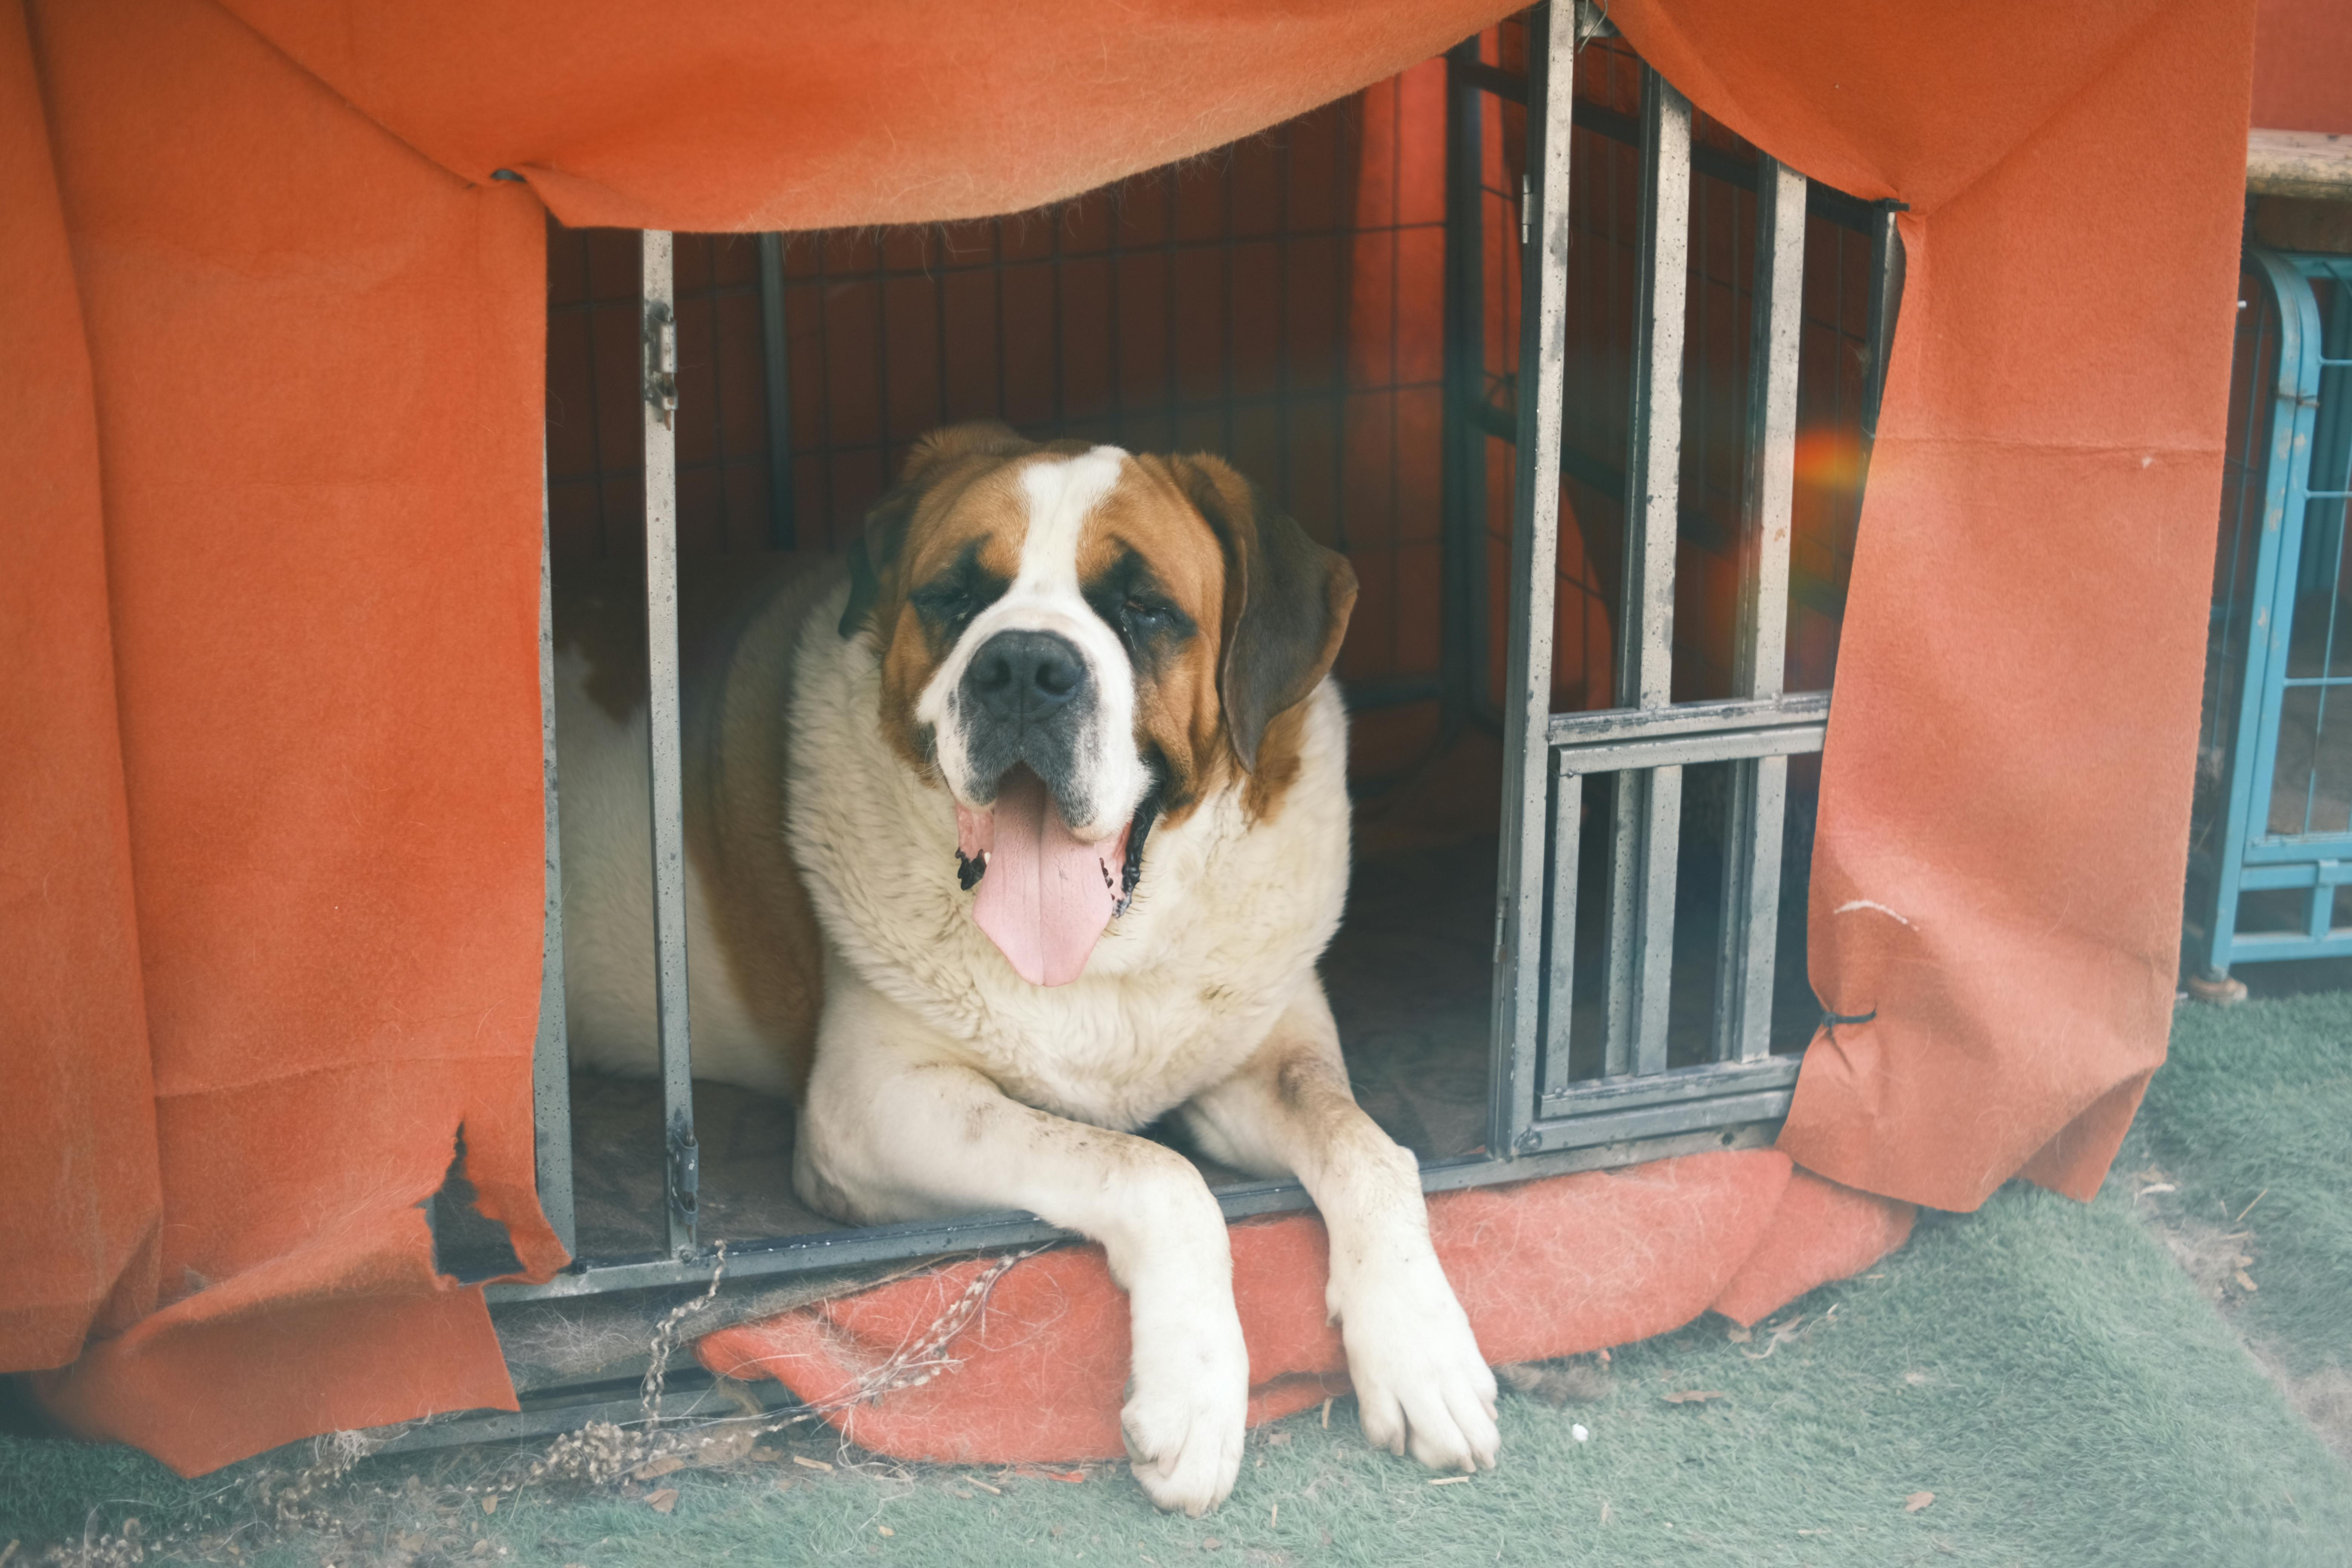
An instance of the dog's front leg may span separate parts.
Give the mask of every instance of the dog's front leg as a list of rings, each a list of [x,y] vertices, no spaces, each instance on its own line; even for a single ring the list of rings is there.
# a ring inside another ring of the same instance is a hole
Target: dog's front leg
[[[814,1208],[856,1223],[883,1223],[999,1209],[1024,1209],[1103,1244],[1113,1277],[1130,1297],[1131,1377],[1121,1422],[1136,1477],[1155,1504],[1197,1517],[1223,1500],[1235,1482],[1244,1429],[1249,1365],[1234,1300],[1225,1220],[1196,1168],[1159,1143],[1053,1116],[1009,1099],[987,1077],[956,1061],[927,1026],[836,967],[827,976],[827,1002],[795,1149],[795,1189]]]
[[[1445,1470],[1493,1467],[1499,1450],[1495,1380],[1433,1248],[1416,1160],[1387,1136],[1354,1101],[1331,1014],[1318,981],[1311,980],[1242,1071],[1189,1103],[1184,1118],[1206,1154],[1238,1168],[1266,1176],[1296,1174],[1323,1215],[1330,1240],[1329,1311],[1341,1329],[1366,1436],[1371,1443]]]

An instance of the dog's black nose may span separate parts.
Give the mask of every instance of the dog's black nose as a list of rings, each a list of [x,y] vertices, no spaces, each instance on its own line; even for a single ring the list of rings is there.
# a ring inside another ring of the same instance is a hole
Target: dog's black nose
[[[986,714],[1003,721],[1044,715],[1067,704],[1085,689],[1087,668],[1076,647],[1060,636],[1034,631],[1006,631],[991,637],[974,655],[963,681]]]

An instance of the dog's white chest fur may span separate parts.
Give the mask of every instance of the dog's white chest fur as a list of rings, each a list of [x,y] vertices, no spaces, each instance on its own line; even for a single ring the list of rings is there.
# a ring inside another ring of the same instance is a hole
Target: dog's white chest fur
[[[1308,701],[1299,778],[1271,821],[1247,823],[1236,784],[1220,789],[1181,824],[1151,833],[1134,903],[1108,927],[1076,982],[1046,988],[1022,980],[970,916],[971,896],[958,884],[953,803],[888,749],[875,721],[880,701],[878,658],[866,636],[842,640],[835,630],[843,593],[814,607],[802,636],[791,714],[787,826],[793,851],[835,954],[877,990],[928,1023],[967,1062],[1018,1100],[1080,1121],[1124,1130],[1143,1125],[1230,1074],[1258,1045],[1336,930],[1344,900],[1349,854],[1343,709],[1328,682]]]

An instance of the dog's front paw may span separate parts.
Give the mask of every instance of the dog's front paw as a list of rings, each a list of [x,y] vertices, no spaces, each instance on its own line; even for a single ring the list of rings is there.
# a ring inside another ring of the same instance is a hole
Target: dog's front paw
[[[1433,1254],[1424,1253],[1412,1264],[1382,1268],[1351,1282],[1343,1298],[1335,1284],[1334,1299],[1366,1438],[1374,1446],[1401,1456],[1408,1451],[1430,1468],[1467,1472],[1495,1467],[1499,1450],[1496,1379]]]
[[[1128,1401],[1121,1413],[1122,1430],[1135,1477],[1155,1506],[1197,1518],[1222,1502],[1235,1484],[1244,1441],[1248,1386],[1247,1355],[1236,1320],[1227,1334],[1195,1327],[1169,1343],[1148,1346],[1139,1337]]]

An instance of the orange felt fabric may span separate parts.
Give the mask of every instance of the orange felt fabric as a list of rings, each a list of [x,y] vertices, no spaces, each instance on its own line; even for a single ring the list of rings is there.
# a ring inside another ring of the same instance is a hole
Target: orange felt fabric
[[[2352,22],[2341,0],[2258,0],[2252,90],[2252,124],[2265,129],[2352,133]]]
[[[1765,152],[1859,195],[1902,198],[1908,277],[1859,534],[1822,777],[1809,933],[1814,989],[1843,1022],[1813,1042],[1780,1143],[1801,1164],[1854,1188],[1968,1210],[2018,1171],[2079,1197],[2095,1189],[2165,1044],[2170,1017],[2231,348],[2253,23],[2252,5],[1897,6],[1837,0],[1789,11],[1735,0],[1622,0],[1612,15],[1644,58]]]
[[[432,0],[386,6],[356,0],[223,0],[359,109],[448,169],[477,182],[505,167],[524,175],[564,224],[736,232],[935,221],[1022,210],[1223,144],[1403,70],[1508,11],[1499,0],[1161,0],[1108,9],[1087,0],[978,4],[964,0],[807,0],[789,5],[684,0],[654,9],[634,0],[540,0],[495,5]]]
[[[0,1169],[0,1367],[59,1365],[74,1358],[88,1330],[118,1331],[149,1309],[155,1290],[159,1192],[144,1011],[114,691],[95,403],[70,255],[23,13],[14,3],[0,5],[0,355],[44,373],[0,374],[0,426],[11,431],[5,522],[0,527],[0,1087],[6,1098]]]
[[[1651,1336],[1690,1321],[1730,1291],[1757,1317],[1832,1275],[1866,1267],[1908,1234],[1909,1207],[1837,1191],[1792,1169],[1778,1151],[1696,1154],[1633,1168],[1440,1194],[1429,1201],[1433,1240],[1488,1361],[1499,1363],[1570,1355]],[[1070,1247],[1017,1262],[993,1285],[983,1310],[920,1366],[891,1358],[929,1343],[933,1327],[989,1264],[976,1259],[701,1338],[696,1355],[713,1373],[746,1380],[774,1376],[862,1446],[905,1458],[962,1463],[1017,1463],[1120,1458],[1118,1420],[1129,1356],[1128,1305],[1096,1247]],[[1318,1218],[1303,1213],[1233,1227],[1234,1288],[1251,1358],[1251,1423],[1277,1418],[1348,1388],[1343,1346],[1326,1317],[1327,1237]]]
[[[1760,1239],[1712,1305],[1714,1310],[1743,1325],[1751,1325],[1819,1285],[1856,1275],[1907,1241],[1916,1213],[1915,1205],[1855,1191],[1797,1167]]]
[[[436,1277],[420,1202],[439,1187],[462,1124],[483,1211],[506,1221],[526,1268],[542,1276],[562,1260],[533,1200],[529,1077],[539,977],[541,831],[536,636],[543,217],[526,190],[467,184],[361,119],[242,24],[202,0],[79,0],[31,8],[29,32],[73,269],[50,308],[88,354],[17,358],[0,382],[95,407],[95,437],[28,451],[35,471],[103,502],[57,512],[76,571],[1,580],[68,596],[43,612],[82,685],[61,720],[106,703],[74,772],[26,766],[18,742],[45,736],[47,712],[22,713],[0,742],[10,787],[113,827],[53,845],[52,898],[101,926],[89,950],[43,973],[36,994],[68,1021],[7,1056],[11,1099],[76,1071],[106,1085],[45,1121],[32,1153],[89,1199],[64,1211],[86,1267],[44,1279],[16,1261],[53,1256],[59,1213],[13,1187],[0,1202],[0,1299],[46,1290],[57,1320],[39,1343],[6,1341],[5,1366],[56,1366],[44,1393],[79,1431],[128,1437],[191,1472],[326,1427],[513,1400],[478,1294]],[[12,916],[46,933],[47,912],[12,900]],[[105,597],[87,586],[102,551]]]

